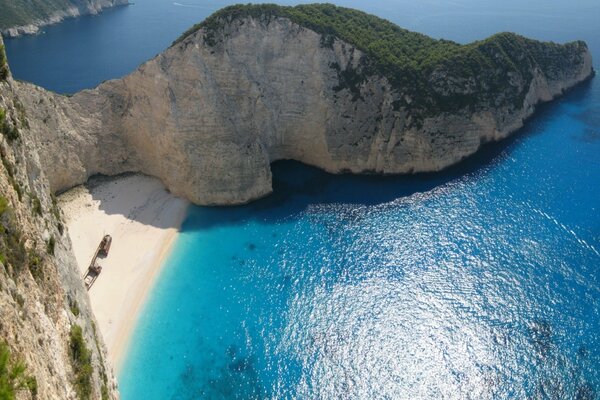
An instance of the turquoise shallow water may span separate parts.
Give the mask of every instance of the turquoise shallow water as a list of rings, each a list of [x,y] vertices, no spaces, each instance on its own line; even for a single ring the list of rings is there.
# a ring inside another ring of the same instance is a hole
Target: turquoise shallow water
[[[393,178],[332,176],[292,162],[275,163],[275,194],[248,206],[231,208],[192,208],[172,253],[141,316],[119,380],[123,399],[442,399],[598,399],[600,395],[600,84],[598,77],[541,110],[518,135],[499,144],[490,145],[465,162],[440,174]],[[77,90],[132,70],[136,64],[163,48],[190,24],[223,4],[194,0],[176,5],[171,1],[139,0],[137,5],[95,18],[76,20],[48,29],[46,35],[6,42],[14,74],[60,91]],[[600,57],[600,5],[595,1],[562,2],[554,1],[492,1],[414,2],[390,0],[365,4],[355,1],[338,2],[382,15],[408,28],[465,42],[507,29],[542,39],[561,41],[579,38],[587,40],[598,64]],[[63,45],[75,35],[90,46],[70,47]],[[84,60],[77,73],[66,75],[72,60]],[[44,68],[44,57],[56,57],[57,68]],[[84,64],[92,52],[98,63]],[[133,34],[122,36],[123,23]]]
[[[514,140],[486,147],[481,154],[442,174],[400,178],[336,177],[290,162],[275,164],[275,195],[249,206],[233,208],[193,208],[142,317],[121,380],[123,399],[336,398],[530,398],[597,399],[600,382],[600,275],[600,246],[598,204],[600,125],[595,110],[600,109],[599,86],[588,84],[541,111]]]

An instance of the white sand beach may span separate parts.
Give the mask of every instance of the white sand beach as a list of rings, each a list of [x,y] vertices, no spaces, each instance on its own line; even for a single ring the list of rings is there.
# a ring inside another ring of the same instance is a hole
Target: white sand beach
[[[89,184],[77,187],[59,196],[59,203],[62,208],[78,265],[83,275],[87,269],[98,245],[105,234],[112,235],[112,245],[107,257],[98,261],[103,270],[89,291],[92,307],[107,346],[111,363],[118,373],[130,337],[144,302],[176,237],[187,210],[188,202],[169,193],[161,182],[154,178],[137,174],[110,178],[105,177],[92,179]]]

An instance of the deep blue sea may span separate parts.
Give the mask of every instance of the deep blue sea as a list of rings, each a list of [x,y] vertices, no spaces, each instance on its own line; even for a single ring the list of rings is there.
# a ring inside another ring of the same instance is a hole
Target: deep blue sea
[[[283,162],[273,165],[275,194],[249,206],[228,208],[192,208],[137,326],[128,355],[119,377],[122,399],[570,399],[600,399],[600,82],[598,77],[542,108],[516,136],[488,146],[461,164],[439,174],[402,177],[332,176],[297,163]],[[135,5],[49,27],[44,35],[7,41],[7,49],[14,75],[60,92],[71,92],[132,71],[138,64],[162,50],[187,28],[227,2],[196,0],[137,0]],[[531,2],[478,0],[428,1],[386,0],[369,2],[345,1],[335,2],[374,13],[407,28],[465,43],[506,29],[544,40],[586,39],[600,68],[600,1],[535,0]]]

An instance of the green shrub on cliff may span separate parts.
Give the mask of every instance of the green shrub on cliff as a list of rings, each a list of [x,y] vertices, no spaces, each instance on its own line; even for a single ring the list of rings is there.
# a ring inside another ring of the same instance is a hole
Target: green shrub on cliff
[[[8,201],[4,196],[0,196],[0,218],[8,209],[9,208]]]
[[[19,132],[15,124],[10,124],[6,115],[6,111],[0,107],[0,133],[5,136],[8,141],[12,142],[19,137]]]
[[[54,255],[55,253],[55,249],[56,241],[53,235],[48,239],[46,249],[48,254],[50,255]]]
[[[30,197],[31,197],[32,207],[32,211],[35,215],[42,216],[43,212],[41,202],[38,196],[34,194],[31,194]]]
[[[31,395],[35,398],[37,391],[37,382],[35,378],[26,374],[26,365],[22,362],[14,359],[8,346],[4,342],[0,342],[0,400],[16,400],[18,391],[26,390],[30,391]]]
[[[91,355],[83,337],[83,332],[81,327],[76,324],[72,326],[70,333],[70,344],[69,346],[73,370],[75,374],[75,378],[74,383],[79,399],[84,400],[89,399],[92,393],[91,378],[92,378],[93,368],[91,364]]]
[[[0,45],[0,81],[6,80],[8,76],[9,71],[4,45]]]
[[[512,33],[501,33],[484,40],[463,45],[447,40],[438,40],[402,28],[388,21],[360,11],[336,6],[331,4],[311,4],[292,7],[269,4],[256,5],[234,5],[218,11],[183,34],[174,44],[181,43],[186,37],[203,28],[206,45],[214,46],[226,38],[221,29],[232,21],[250,17],[260,19],[267,24],[275,17],[283,17],[322,35],[321,46],[331,48],[335,37],[356,47],[368,56],[365,62],[355,70],[342,66],[333,67],[338,73],[340,84],[337,89],[346,88],[353,92],[355,101],[361,84],[370,76],[376,74],[385,76],[396,90],[402,94],[398,105],[413,111],[413,116],[434,114],[447,111],[451,113],[464,108],[512,105],[521,106],[526,91],[517,82],[528,82],[532,77],[531,71],[538,67],[547,75],[560,70],[564,64],[574,62],[584,43],[575,42],[564,45],[533,41]],[[496,104],[500,96],[504,104]]]
[[[0,195],[0,260],[4,265],[9,264],[14,275],[19,272],[24,268],[28,261],[28,255],[24,245],[18,225],[12,209],[6,197]]]

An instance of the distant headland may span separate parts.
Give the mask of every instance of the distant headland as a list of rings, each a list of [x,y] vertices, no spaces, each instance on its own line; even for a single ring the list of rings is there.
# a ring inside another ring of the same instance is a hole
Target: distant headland
[[[51,25],[58,23],[67,18],[77,17],[83,15],[94,15],[100,13],[103,9],[130,4],[128,0],[76,0],[46,1],[4,0],[0,0],[0,32],[5,37],[16,37],[29,34],[37,34],[43,26]]]

